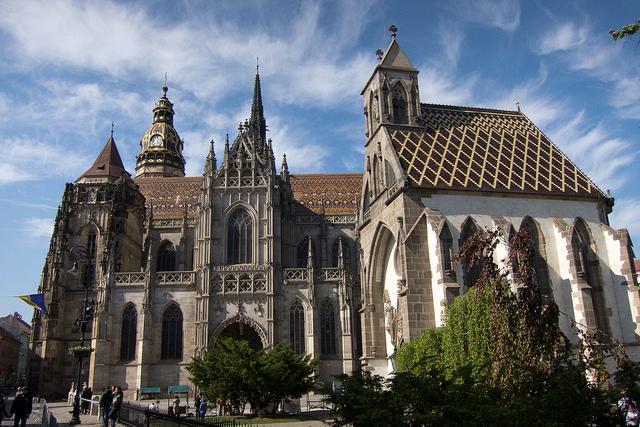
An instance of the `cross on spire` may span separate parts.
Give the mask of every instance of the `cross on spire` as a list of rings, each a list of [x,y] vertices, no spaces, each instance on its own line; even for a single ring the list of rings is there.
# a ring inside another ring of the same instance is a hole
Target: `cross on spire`
[[[394,24],[392,24],[389,28],[389,30],[391,33],[392,38],[396,38],[398,29],[396,25]]]

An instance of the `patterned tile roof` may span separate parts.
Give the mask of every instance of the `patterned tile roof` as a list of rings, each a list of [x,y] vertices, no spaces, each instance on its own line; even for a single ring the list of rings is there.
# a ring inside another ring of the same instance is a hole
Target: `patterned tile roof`
[[[153,205],[153,217],[156,219],[171,219],[182,218],[186,208],[188,218],[195,218],[197,211],[196,205],[198,196],[201,190],[203,177],[146,177],[144,178],[135,178],[134,181],[139,186],[141,193],[145,196],[147,207],[151,202]]]
[[[357,205],[360,198],[362,182],[362,173],[349,173],[347,174],[298,174],[290,176],[290,183],[294,198],[300,204],[294,207],[294,213],[301,214],[308,212],[319,213],[323,212],[327,215],[354,215],[357,211]]]
[[[601,190],[544,135],[525,115],[519,112],[422,104],[422,111],[427,120],[425,130],[396,127],[388,127],[392,142],[411,184],[418,187],[534,194],[553,194],[597,198],[605,198]]]

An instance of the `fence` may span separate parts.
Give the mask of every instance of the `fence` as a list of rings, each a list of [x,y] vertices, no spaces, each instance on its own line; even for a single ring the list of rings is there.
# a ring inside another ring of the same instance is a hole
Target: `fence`
[[[219,417],[205,417],[205,419],[189,417],[178,417],[156,410],[152,411],[145,407],[137,406],[130,403],[123,403],[120,414],[119,422],[134,427],[160,427],[179,426],[202,427],[234,427],[238,426],[255,427],[259,427],[261,425],[231,418]]]
[[[49,412],[46,400],[42,398],[34,397],[32,400],[32,414],[41,415],[41,423],[43,427],[58,427],[58,422],[53,414]]]

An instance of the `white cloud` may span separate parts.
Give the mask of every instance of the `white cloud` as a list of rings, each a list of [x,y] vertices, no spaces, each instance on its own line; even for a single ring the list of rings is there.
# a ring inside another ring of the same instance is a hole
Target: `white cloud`
[[[199,98],[214,102],[246,86],[257,55],[261,56],[261,71],[270,81],[269,89],[276,100],[301,106],[309,102],[341,107],[349,99],[355,106],[359,87],[374,65],[374,55],[354,54],[345,51],[359,38],[373,2],[350,2],[346,5],[339,4],[337,13],[329,25],[320,25],[325,9],[318,3],[306,3],[291,12],[295,17],[274,17],[268,30],[260,26],[248,27],[223,21],[223,16],[215,16],[220,21],[198,22],[177,19],[173,22],[164,22],[162,17],[135,5],[105,1],[97,3],[82,3],[67,1],[38,3],[4,2],[3,12],[0,16],[0,26],[13,40],[13,52],[20,65],[31,68],[50,67],[70,67],[81,70],[89,70],[119,78],[133,74],[158,81],[163,72],[167,72],[173,84],[186,89]]]
[[[617,229],[620,228],[627,228],[632,237],[640,238],[640,199],[634,198],[622,198],[615,200],[615,204],[610,218],[612,226]]]
[[[439,25],[439,29],[437,33],[438,43],[442,49],[448,62],[452,66],[456,66],[460,55],[460,52],[464,38],[464,32],[460,24],[453,22],[442,20]]]
[[[48,238],[52,236],[53,230],[54,220],[50,218],[45,218],[31,217],[25,219],[23,225],[23,231],[27,233],[29,237],[34,238]]]
[[[587,40],[588,32],[588,28],[585,26],[579,26],[572,22],[566,22],[550,30],[545,34],[539,40],[535,49],[540,55],[546,55],[558,51],[562,51],[572,49],[583,44]]]
[[[457,77],[450,70],[432,66],[425,66],[421,69],[419,85],[421,101],[431,103],[453,105],[470,105],[473,100],[473,93],[477,80],[476,76]]]
[[[631,52],[625,50],[623,44],[612,42],[608,34],[603,34],[586,25],[579,26],[571,22],[567,22],[549,30],[541,36],[536,51],[540,54],[548,54],[563,51],[562,60],[567,62],[570,68],[575,71],[579,71],[606,84],[604,89],[608,91],[608,104],[617,109],[622,118],[635,119],[640,118],[640,77],[634,72],[638,67],[638,56]]]
[[[473,0],[456,0],[448,3],[446,7],[455,13],[461,18],[467,21],[487,26],[498,28],[505,31],[513,31],[519,27],[520,21],[520,2],[517,0],[485,0],[481,1]]]
[[[635,160],[638,155],[637,150],[632,150],[632,143],[625,139],[613,137],[605,124],[601,122],[594,125],[589,125],[585,117],[585,112],[581,111],[573,117],[567,117],[566,121],[551,129],[548,133],[553,141],[601,188],[614,190],[619,188],[629,179],[629,174],[620,173],[621,170],[626,170]]]
[[[3,156],[0,160],[0,184],[6,184],[16,182],[34,180],[53,176],[76,177],[90,166],[90,158],[53,144],[48,144],[44,142],[18,138],[6,138],[0,137],[0,144],[3,148]]]

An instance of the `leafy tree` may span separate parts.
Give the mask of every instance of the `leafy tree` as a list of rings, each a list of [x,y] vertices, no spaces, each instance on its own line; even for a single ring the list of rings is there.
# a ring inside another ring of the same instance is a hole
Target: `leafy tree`
[[[602,386],[609,379],[605,363],[610,356],[620,354],[613,345],[598,341],[597,336],[582,328],[576,328],[581,343],[577,349],[571,347],[559,327],[557,306],[550,304],[543,298],[532,266],[533,254],[528,231],[524,229],[509,242],[509,255],[506,261],[518,274],[518,284],[508,282],[508,269],[501,269],[493,262],[495,248],[504,238],[498,230],[477,232],[465,243],[459,256],[469,267],[478,261],[482,268],[478,281],[467,295],[457,298],[447,313],[443,327],[427,330],[421,337],[402,346],[397,355],[398,374],[391,381],[361,373],[341,380],[351,386],[330,393],[328,400],[334,405],[337,425],[385,425],[374,420],[396,419],[392,425],[532,425],[536,426],[591,425],[605,426],[621,424],[620,415],[611,411],[611,403],[617,401],[617,391],[610,395]],[[614,377],[629,388],[637,384],[639,366],[629,362]]]
[[[626,37],[630,37],[636,34],[640,29],[640,18],[634,23],[626,25],[621,28],[617,30],[609,29],[609,33],[615,41]]]
[[[187,368],[191,374],[192,381],[198,385],[204,395],[210,400],[224,399],[231,407],[234,414],[242,414],[247,404],[250,404],[252,412],[257,415],[268,407],[271,413],[275,413],[279,404],[283,399],[300,397],[311,389],[314,383],[314,372],[315,362],[307,355],[296,355],[289,346],[277,345],[269,350],[255,350],[245,341],[240,341],[229,338],[221,338],[216,341],[214,348],[203,357],[192,359]]]

